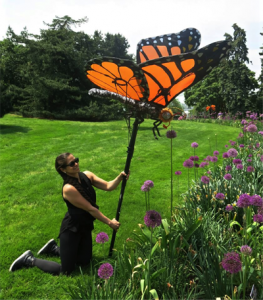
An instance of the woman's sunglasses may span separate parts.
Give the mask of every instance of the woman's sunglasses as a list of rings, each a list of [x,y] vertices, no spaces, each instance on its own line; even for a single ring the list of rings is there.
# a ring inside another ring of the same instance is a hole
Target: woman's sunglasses
[[[76,158],[67,165],[65,165],[65,167],[70,166],[70,167],[74,167],[75,165],[75,163],[79,163],[79,158]]]

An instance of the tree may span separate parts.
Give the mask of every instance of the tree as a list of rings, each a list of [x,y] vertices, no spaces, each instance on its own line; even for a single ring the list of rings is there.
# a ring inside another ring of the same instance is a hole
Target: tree
[[[127,40],[119,34],[115,35],[108,34],[104,37],[100,32],[95,32],[93,37],[88,35],[83,32],[73,32],[72,26],[79,26],[87,21],[86,17],[79,20],[73,20],[68,15],[61,18],[57,17],[50,24],[46,24],[48,28],[40,31],[40,35],[34,35],[24,31],[20,35],[16,35],[10,28],[8,38],[3,45],[18,45],[25,54],[18,67],[19,73],[23,78],[23,85],[17,80],[13,85],[19,92],[12,103],[23,116],[46,117],[64,119],[77,119],[96,120],[114,118],[118,115],[115,110],[119,109],[119,105],[113,104],[106,100],[100,100],[94,99],[88,95],[88,91],[92,87],[92,83],[86,78],[85,69],[88,60],[101,55],[110,56],[117,56],[121,58],[132,58],[127,52],[128,44]],[[13,72],[7,75],[3,80],[3,84],[6,90],[10,90],[11,86],[9,82],[11,77],[15,70],[13,67]],[[5,51],[6,63],[1,69],[6,68],[11,65],[12,57]],[[3,110],[3,114],[10,111],[12,105],[7,109]],[[4,102],[8,103],[8,97],[6,92]],[[5,49],[7,46],[1,48]]]
[[[185,92],[185,102],[189,105],[196,105],[196,111],[204,110],[205,106],[215,104],[217,112],[221,111],[235,113],[238,111],[243,112],[250,110],[256,109],[257,105],[256,94],[256,88],[258,87],[258,83],[255,77],[255,73],[250,70],[245,63],[249,63],[248,54],[248,49],[246,45],[246,32],[235,24],[233,25],[234,31],[233,37],[229,34],[225,34],[226,39],[230,41],[232,45],[229,55],[229,58],[212,71],[209,75],[200,82]]]

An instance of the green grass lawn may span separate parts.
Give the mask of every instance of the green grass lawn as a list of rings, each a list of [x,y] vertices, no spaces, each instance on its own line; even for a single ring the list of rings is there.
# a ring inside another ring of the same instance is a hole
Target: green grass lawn
[[[92,122],[81,122],[59,121],[23,118],[15,115],[7,115],[0,120],[1,132],[1,155],[0,159],[1,181],[0,193],[1,233],[0,239],[1,259],[1,299],[69,299],[63,289],[67,287],[69,283],[73,283],[80,277],[78,269],[72,277],[60,276],[56,277],[42,272],[36,268],[24,269],[10,274],[8,270],[13,260],[26,250],[30,249],[34,254],[51,238],[57,238],[62,218],[66,212],[66,206],[61,196],[62,180],[55,170],[54,166],[56,156],[63,152],[70,152],[80,159],[80,167],[82,171],[89,170],[105,180],[113,180],[124,168],[127,154],[128,134],[125,121],[117,121],[96,123]],[[130,167],[131,175],[126,187],[120,219],[122,225],[116,236],[115,248],[120,249],[125,241],[143,220],[145,213],[145,195],[140,189],[145,180],[152,180],[155,185],[150,194],[151,209],[157,210],[163,218],[169,217],[171,192],[170,187],[171,174],[170,155],[170,147],[171,141],[165,135],[166,129],[161,127],[160,131],[162,136],[159,140],[155,140],[152,133],[152,120],[146,120],[140,126],[137,136],[134,154]],[[178,121],[174,121],[168,129],[174,129],[177,133],[177,138],[173,139],[173,171],[182,170],[179,189],[174,183],[174,204],[180,204],[177,195],[186,191],[188,179],[187,170],[183,168],[183,162],[194,154],[191,143],[196,141],[199,145],[195,154],[199,156],[201,160],[208,155],[212,155],[214,150],[220,151],[219,163],[229,139],[235,140],[241,129],[214,124]],[[115,191],[107,192],[97,190],[97,201],[101,211],[109,218],[115,217],[119,196],[120,186]],[[95,238],[97,233],[104,231],[111,237],[111,228],[96,220],[93,235],[93,252],[96,260],[103,260],[101,245],[96,245]],[[190,169],[190,179],[194,179],[194,170]],[[199,177],[205,170],[199,169]],[[59,262],[59,259],[51,259]]]

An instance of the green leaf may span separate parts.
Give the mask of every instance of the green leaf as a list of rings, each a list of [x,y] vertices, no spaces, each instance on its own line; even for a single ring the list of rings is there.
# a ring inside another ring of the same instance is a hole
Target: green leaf
[[[235,226],[233,225],[238,225],[240,228],[241,226],[237,221],[233,221],[230,223],[230,227]]]
[[[159,300],[159,297],[155,289],[151,289],[153,290],[150,290],[150,292],[154,298],[155,300]]]
[[[151,275],[151,279],[155,279],[154,278],[162,273],[168,269],[165,267],[163,268],[162,268],[155,272]]]

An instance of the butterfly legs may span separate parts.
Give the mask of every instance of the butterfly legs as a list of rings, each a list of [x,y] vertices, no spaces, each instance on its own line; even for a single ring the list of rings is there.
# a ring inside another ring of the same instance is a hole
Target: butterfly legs
[[[153,133],[153,134],[156,140],[157,139],[158,141],[158,137],[156,135],[156,130],[158,134],[160,137],[161,137],[158,127],[162,122],[162,121],[158,119],[159,120],[157,120],[152,124],[154,125],[152,129]]]

